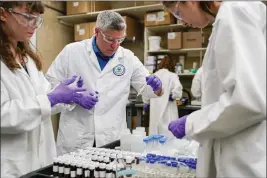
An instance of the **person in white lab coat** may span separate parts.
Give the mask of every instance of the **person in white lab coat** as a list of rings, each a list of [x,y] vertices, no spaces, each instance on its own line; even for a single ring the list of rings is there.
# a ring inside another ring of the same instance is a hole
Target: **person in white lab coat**
[[[45,78],[41,71],[42,67],[42,62],[39,56],[33,51],[29,45],[30,39],[36,30],[42,23],[43,20],[42,15],[44,11],[44,5],[40,2],[30,2],[8,1],[6,2],[0,2],[0,49],[1,71],[1,178],[17,178],[27,173],[48,165],[53,163],[53,159],[56,155],[56,148],[52,126],[50,118],[51,114],[60,111],[63,105],[58,105],[59,103],[70,104],[76,101],[77,97],[83,98],[83,95],[75,92],[81,92],[86,90],[74,86],[67,86],[75,81],[75,77],[64,81],[51,91],[51,85]],[[81,87],[83,83],[79,82],[79,86]]]
[[[202,75],[202,67],[200,67],[196,73],[192,81],[191,92],[194,97],[198,99],[201,99],[202,93],[201,89],[203,86],[201,85]]]
[[[159,65],[158,71],[154,74],[161,79],[164,89],[164,93],[161,97],[157,98],[153,98],[149,100],[143,97],[144,104],[145,102],[144,108],[147,112],[149,106],[150,107],[149,126],[149,135],[160,134],[171,137],[172,133],[168,130],[168,126],[170,122],[178,118],[178,110],[177,106],[176,99],[180,99],[182,96],[182,90],[183,88],[179,80],[179,77],[174,73],[175,65],[168,56],[164,57]]]
[[[82,41],[69,44],[61,51],[48,70],[46,77],[51,83],[55,85],[60,81],[76,73],[84,78],[84,85],[91,90],[93,94],[96,90],[99,94],[99,102],[95,105],[89,111],[85,110],[78,106],[69,111],[68,110],[61,112],[57,141],[57,150],[59,155],[81,148],[89,147],[94,145],[98,147],[120,139],[120,135],[123,130],[127,128],[126,121],[126,106],[131,85],[135,88],[137,92],[149,98],[160,96],[162,93],[161,81],[155,76],[149,74],[149,73],[137,57],[131,51],[120,46],[120,44],[125,38],[125,33],[126,25],[124,20],[120,14],[112,11],[104,11],[98,15],[96,23],[95,34],[91,39],[87,39]]]
[[[192,138],[200,143],[196,177],[266,177],[266,7],[261,1],[226,1],[222,2],[214,1],[164,1],[163,3],[169,11],[186,25],[194,27],[201,28],[212,22],[212,32],[203,62],[202,69],[203,84],[202,103],[201,109],[170,123],[169,128],[177,138],[182,138],[186,135],[188,139]]]

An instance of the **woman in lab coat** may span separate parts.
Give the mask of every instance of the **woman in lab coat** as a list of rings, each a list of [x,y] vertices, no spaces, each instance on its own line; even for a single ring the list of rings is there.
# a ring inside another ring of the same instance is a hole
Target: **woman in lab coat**
[[[27,2],[12,1],[8,2],[0,2],[0,44],[1,74],[1,178],[17,178],[29,172],[48,165],[52,163],[52,158],[56,156],[56,150],[52,126],[50,118],[52,112],[51,107],[59,103],[70,104],[75,100],[75,97],[79,97],[78,91],[83,91],[85,90],[76,86],[71,88],[67,86],[75,81],[75,77],[65,80],[51,92],[50,84],[45,78],[41,71],[42,67],[41,58],[29,47],[29,41],[35,31],[42,23],[43,19],[41,15],[44,11],[44,5],[40,2]],[[79,86],[83,84],[80,81]]]
[[[171,132],[167,129],[170,122],[178,118],[178,110],[177,106],[176,99],[180,99],[182,96],[182,90],[183,88],[179,80],[179,78],[174,72],[174,64],[167,55],[159,65],[159,70],[154,74],[162,81],[162,85],[164,89],[164,93],[161,97],[157,98],[153,98],[149,100],[143,97],[143,101],[145,104],[144,108],[146,111],[150,107],[149,135],[160,134],[167,136],[172,136]]]
[[[205,1],[164,1],[163,4],[175,17],[179,19],[186,25],[193,27],[202,28],[212,23],[212,32],[202,66],[203,78],[202,108],[169,124],[169,130],[178,138],[182,138],[186,136],[200,142],[196,177],[266,177],[266,7],[261,1],[235,1],[231,2]]]

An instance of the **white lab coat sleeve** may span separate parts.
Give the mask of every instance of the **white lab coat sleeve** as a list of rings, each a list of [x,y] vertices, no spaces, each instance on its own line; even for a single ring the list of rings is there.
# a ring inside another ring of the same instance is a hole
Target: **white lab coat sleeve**
[[[177,75],[173,75],[171,83],[171,90],[172,98],[175,99],[180,99],[182,96],[182,91],[183,93],[182,88],[183,90],[182,84],[181,84],[178,76]]]
[[[50,102],[46,94],[38,95],[34,97],[27,97],[19,99],[10,99],[8,91],[3,82],[1,80],[1,134],[17,134],[26,132],[34,129],[41,124],[42,120],[49,118],[51,114],[51,109]]]
[[[158,97],[154,92],[150,86],[146,84],[146,77],[149,76],[149,72],[148,71],[136,56],[134,56],[133,59],[133,74],[131,78],[131,84],[136,91],[139,92],[137,93],[142,95],[142,96],[146,101],[150,99],[150,98],[154,98]]]
[[[230,18],[226,16],[219,21],[218,22],[220,27],[217,31],[216,38],[212,49],[215,54],[216,72],[217,77],[223,85],[224,91],[219,98],[218,102],[206,106],[200,110],[194,112],[187,117],[186,126],[186,134],[190,137],[197,140],[215,139],[229,136],[241,131],[253,125],[260,123],[264,120],[266,120],[266,76],[266,61],[266,37],[259,26],[256,19],[252,18],[252,16],[258,13],[251,14],[243,9],[239,8],[229,8],[233,11],[225,13],[232,14]]]
[[[60,83],[62,81],[70,77],[72,77],[68,75],[69,56],[69,46],[67,45],[58,55],[49,68],[45,76],[48,81],[50,82],[52,89],[56,88]],[[60,112],[65,109],[67,109],[70,111],[74,109],[76,105],[76,104],[71,105],[63,104],[58,104],[52,107],[52,114],[56,114]]]
[[[191,91],[192,95],[196,98],[201,98],[202,93],[201,90],[201,82],[202,68],[199,68],[199,69],[194,77],[192,81]]]

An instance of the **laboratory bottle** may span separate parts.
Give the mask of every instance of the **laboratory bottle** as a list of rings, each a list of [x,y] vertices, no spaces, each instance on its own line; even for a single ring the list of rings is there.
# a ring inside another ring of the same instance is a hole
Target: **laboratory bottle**
[[[106,176],[106,164],[104,163],[100,163],[99,166],[100,170],[99,168],[99,177],[101,178],[105,178]]]
[[[95,165],[95,169],[94,174],[95,178],[99,178],[99,173],[100,169],[99,166],[99,162],[96,162]]]
[[[103,156],[99,155],[97,158],[97,161],[100,163],[105,163],[103,161],[103,159],[104,161]]]
[[[65,164],[64,169],[64,178],[70,178],[70,160],[66,160],[64,166]]]
[[[90,164],[89,167],[89,172],[90,170],[89,177],[90,178],[95,178],[94,171],[95,173],[95,164]]]
[[[76,178],[76,172],[77,168],[76,163],[73,159],[73,161],[70,165],[70,177],[72,178]]]
[[[116,178],[117,168],[117,164],[113,164],[112,167],[112,178]]]
[[[59,158],[59,172],[58,176],[59,178],[63,178],[64,176],[64,162],[62,157],[60,160]]]
[[[83,171],[83,167],[81,166],[83,166],[81,162],[80,161],[77,165],[76,176],[76,178],[82,178]]]
[[[87,162],[84,162],[83,165],[83,171],[82,178],[89,178],[89,166]]]
[[[106,178],[113,178],[112,171],[112,165],[110,164],[106,164]]]
[[[127,170],[131,170],[132,168],[132,163],[133,157],[129,156],[126,156],[126,162],[125,169]],[[131,177],[131,175],[129,174],[127,174],[126,177]]]
[[[54,178],[58,178],[59,174],[58,172],[59,170],[59,165],[58,160],[59,159],[55,158],[53,160],[53,176]]]

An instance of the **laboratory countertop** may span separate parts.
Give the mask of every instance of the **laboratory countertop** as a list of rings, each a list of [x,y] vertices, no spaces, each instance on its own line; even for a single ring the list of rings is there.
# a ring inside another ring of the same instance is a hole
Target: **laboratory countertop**
[[[178,108],[178,109],[189,110],[197,110],[201,108],[201,106],[197,105],[193,105],[179,106],[177,104]],[[127,106],[130,106],[138,108],[142,108],[144,105],[144,103],[140,103],[134,102],[132,103],[128,103]]]

